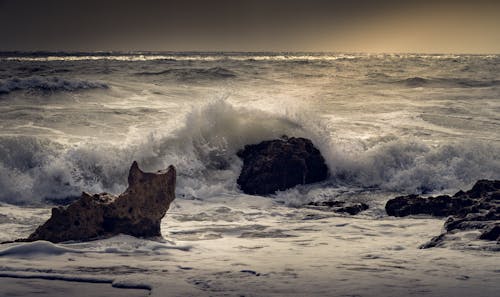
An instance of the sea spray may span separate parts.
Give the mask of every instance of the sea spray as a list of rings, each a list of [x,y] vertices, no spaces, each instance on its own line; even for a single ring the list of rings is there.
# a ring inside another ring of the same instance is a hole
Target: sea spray
[[[469,185],[479,178],[499,178],[500,171],[499,146],[493,143],[465,142],[433,146],[411,138],[385,137],[377,141],[366,140],[356,145],[329,137],[323,126],[312,120],[306,120],[297,113],[289,116],[248,108],[237,107],[224,100],[215,100],[188,112],[178,129],[168,134],[158,132],[149,134],[126,145],[83,142],[77,145],[63,145],[51,140],[31,137],[0,137],[0,185],[2,189],[0,200],[15,203],[28,203],[40,201],[47,198],[62,198],[78,194],[82,191],[119,193],[125,188],[127,164],[137,159],[147,171],[165,169],[170,164],[177,166],[179,174],[177,192],[180,198],[192,198],[203,199],[215,195],[240,193],[235,182],[241,167],[241,162],[235,153],[245,145],[279,137],[283,134],[308,137],[320,148],[332,173],[328,184],[320,184],[316,187],[346,187],[356,189],[368,188],[406,193],[428,193],[437,191],[454,190]]]

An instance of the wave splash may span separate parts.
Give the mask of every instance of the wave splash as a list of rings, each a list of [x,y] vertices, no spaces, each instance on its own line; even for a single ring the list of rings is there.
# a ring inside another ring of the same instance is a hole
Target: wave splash
[[[343,160],[339,161],[341,165],[337,167],[334,177],[339,183],[346,185],[357,185],[364,188],[377,188],[388,191],[421,194],[431,193],[438,191],[447,191],[462,188],[482,178],[500,179],[500,158],[496,152],[500,150],[500,145],[474,142],[453,143],[437,146],[431,146],[415,139],[400,139],[393,137],[385,141],[380,142],[363,152],[347,156],[342,156]]]
[[[85,143],[72,147],[65,146],[54,141],[32,137],[0,137],[0,201],[19,203],[28,203],[40,201],[46,198],[54,199],[78,195],[83,191],[120,193],[126,186],[126,178],[129,166],[133,160],[137,160],[142,169],[149,171],[164,169],[173,163],[177,168],[178,175],[177,195],[183,197],[200,198],[222,192],[236,190],[235,181],[242,162],[236,157],[236,152],[246,144],[279,137],[284,133],[293,134],[301,129],[300,125],[286,118],[243,108],[237,108],[221,100],[199,108],[195,108],[185,116],[184,124],[174,132],[164,133],[157,131],[131,143],[107,144]]]
[[[158,131],[131,143],[109,144],[84,143],[69,147],[50,140],[28,137],[0,137],[0,200],[12,203],[36,203],[48,198],[54,199],[80,195],[81,191],[121,193],[126,186],[126,177],[129,165],[136,159],[143,169],[149,171],[163,169],[172,164],[176,165],[178,174],[177,195],[184,198],[201,199],[217,195],[233,195],[239,193],[236,183],[242,163],[235,153],[245,145],[279,137],[284,134],[310,138],[323,154],[329,166],[331,175],[329,181],[312,187],[333,187],[377,189],[405,193],[424,193],[464,187],[481,178],[500,178],[500,148],[497,144],[473,143],[455,143],[433,147],[417,140],[388,137],[367,141],[357,145],[340,142],[316,121],[298,114],[278,114],[233,106],[225,100],[218,100],[194,109],[185,116],[184,124],[172,133]]]

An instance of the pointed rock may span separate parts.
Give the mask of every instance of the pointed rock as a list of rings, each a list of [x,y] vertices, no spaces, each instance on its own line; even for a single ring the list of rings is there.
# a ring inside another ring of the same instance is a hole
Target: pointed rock
[[[135,161],[134,160],[129,171],[128,180],[128,182],[129,186],[134,184],[140,181],[143,172],[140,169],[137,162]]]
[[[125,192],[118,196],[105,193],[91,195],[84,192],[78,200],[66,207],[53,208],[51,218],[45,223],[37,228],[25,241],[45,240],[53,242],[59,242],[73,240],[87,240],[105,236],[111,236],[122,233],[142,237],[149,237],[160,236],[160,223],[171,203],[175,198],[176,171],[174,166],[169,166],[168,170],[155,173],[142,172],[135,160],[130,169],[128,180],[129,185]]]

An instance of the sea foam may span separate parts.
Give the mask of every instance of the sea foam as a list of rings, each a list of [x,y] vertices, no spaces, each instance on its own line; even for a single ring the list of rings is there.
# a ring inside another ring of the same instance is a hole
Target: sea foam
[[[172,164],[178,168],[177,196],[187,198],[204,199],[215,195],[239,193],[236,182],[242,163],[235,153],[245,145],[279,137],[284,134],[311,138],[325,157],[330,171],[329,187],[368,188],[407,193],[429,193],[437,191],[454,190],[467,186],[480,178],[500,178],[500,160],[497,153],[500,149],[495,143],[468,142],[452,143],[433,146],[412,138],[391,137],[361,142],[361,144],[343,143],[327,133],[321,125],[296,114],[290,115],[276,114],[259,110],[237,107],[224,100],[216,100],[201,107],[195,107],[184,118],[184,122],[177,130],[167,133],[152,133],[129,143],[111,144],[81,143],[75,146],[67,146],[51,140],[32,137],[16,137],[4,136],[0,138],[0,200],[15,203],[30,203],[49,199],[80,195],[81,191],[120,193],[126,186],[127,169],[133,160],[137,160],[145,170],[161,170]]]
[[[48,93],[64,91],[69,92],[79,90],[100,89],[104,89],[109,87],[105,84],[106,83],[72,79],[74,80],[65,79],[57,77],[38,77],[21,78],[13,78],[0,80],[0,94],[8,94],[15,91],[26,91]]]

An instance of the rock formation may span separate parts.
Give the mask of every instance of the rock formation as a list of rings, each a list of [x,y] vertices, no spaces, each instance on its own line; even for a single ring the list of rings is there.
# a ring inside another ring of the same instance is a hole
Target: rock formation
[[[166,171],[155,173],[147,173],[140,170],[135,160],[130,169],[128,179],[128,187],[125,192],[118,196],[105,193],[91,195],[84,192],[80,198],[68,206],[53,208],[51,218],[37,229],[24,241],[47,240],[55,243],[72,240],[86,240],[106,236],[110,236],[122,233],[140,237],[149,237],[160,236],[160,221],[165,216],[170,204],[175,198],[176,169],[171,165]]]
[[[454,232],[460,230],[470,230],[477,229],[483,231],[479,238],[487,240],[500,240],[500,181],[479,180],[468,192],[460,191],[452,196],[444,195],[433,197],[425,198],[415,195],[403,196],[397,197],[388,201],[385,208],[388,215],[401,217],[410,215],[425,214],[436,216],[450,216],[445,223],[445,228],[446,232],[434,238],[428,243],[423,246],[425,248],[439,245],[445,238],[446,233]]]
[[[355,215],[362,211],[366,210],[370,207],[364,203],[351,203],[343,201],[333,200],[328,201],[315,202],[311,202],[307,205],[315,208],[327,208],[332,211],[339,213],[347,213],[351,215]]]
[[[247,145],[236,154],[243,160],[243,167],[237,182],[243,192],[250,194],[265,195],[274,193],[279,190],[285,190],[300,184],[305,184],[317,182],[325,180],[328,175],[328,170],[323,157],[318,149],[316,149],[310,140],[303,138],[289,138],[285,136],[277,140],[264,141],[258,144]]]

